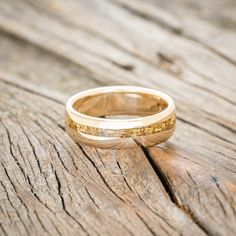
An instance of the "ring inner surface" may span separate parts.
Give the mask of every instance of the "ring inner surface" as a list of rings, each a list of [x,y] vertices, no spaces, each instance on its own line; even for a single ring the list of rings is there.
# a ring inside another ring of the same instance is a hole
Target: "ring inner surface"
[[[73,107],[75,110],[79,112],[89,116],[107,118],[118,119],[143,117],[152,115],[160,112],[166,109],[168,105],[166,101],[159,97],[154,95],[144,93],[134,92],[110,92],[108,93],[103,93],[94,95],[86,96],[74,102]]]

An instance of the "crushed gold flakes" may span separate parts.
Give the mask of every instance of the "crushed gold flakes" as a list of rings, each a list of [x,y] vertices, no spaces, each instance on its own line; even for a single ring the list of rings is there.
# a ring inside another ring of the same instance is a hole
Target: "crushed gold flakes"
[[[137,128],[133,128],[120,130],[110,129],[103,129],[84,125],[76,123],[66,114],[65,119],[66,125],[70,128],[86,134],[97,136],[106,137],[123,137],[140,136],[144,136],[157,133],[163,131],[165,131],[171,129],[175,126],[175,118],[174,116],[167,119],[161,122],[156,123],[145,127]]]

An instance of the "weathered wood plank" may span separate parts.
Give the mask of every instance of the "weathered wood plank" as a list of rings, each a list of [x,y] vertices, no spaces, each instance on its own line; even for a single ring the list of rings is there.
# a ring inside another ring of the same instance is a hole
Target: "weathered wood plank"
[[[30,58],[32,59],[32,56],[31,51],[33,50],[35,53],[34,57],[38,58],[39,54],[41,58],[45,59],[46,60],[41,60],[47,63],[47,61],[44,54],[48,55],[47,54],[47,52],[39,50],[30,45],[24,45],[26,44],[22,41],[18,41],[18,44],[15,43],[14,52],[15,50],[16,54],[23,55],[23,60],[20,61],[22,62],[17,64],[18,69],[13,71],[8,71],[8,75],[16,77],[17,79],[12,81],[10,80],[10,82],[14,84],[17,80],[18,82],[18,85],[27,87],[25,81],[23,84],[19,82],[19,77],[25,78],[20,75],[17,71],[21,71],[20,68],[29,68],[30,70],[29,64]],[[46,78],[46,80],[42,79],[43,73],[44,72],[40,71],[41,66],[39,65],[34,67],[34,71],[37,71],[36,76],[31,82],[34,83],[35,80],[40,82],[45,86],[43,87],[47,87],[47,83],[49,80],[49,78]],[[60,64],[61,60],[62,59],[52,56],[53,60],[51,61],[51,65],[54,65],[55,68],[60,68],[57,72],[63,71],[69,69],[70,71],[70,65],[69,67],[65,66],[69,64],[65,63],[65,64]],[[1,39],[6,39],[9,44],[9,48],[4,44],[6,51],[9,50],[11,43],[13,44],[15,41],[9,36],[3,36],[2,34]],[[4,54],[2,54],[6,56],[2,58],[2,61],[7,61],[9,65],[10,64],[14,64],[15,60],[8,55]],[[188,161],[189,158],[191,162],[196,161],[194,157],[187,155],[186,154],[186,138],[183,142],[182,145],[184,144],[185,151],[184,152],[185,154],[180,154],[182,155],[186,155],[185,157]],[[179,174],[181,173],[178,167],[180,165],[174,165],[175,170],[177,171],[173,173],[178,173],[177,177],[175,177],[174,180],[177,178],[181,179],[180,178]],[[67,89],[68,89],[65,85],[65,89],[62,85],[59,90],[63,93],[67,95]],[[181,196],[182,192],[178,192],[172,191],[174,196],[177,198]],[[175,157],[175,155],[180,155],[179,150],[174,148],[173,153],[173,157]],[[212,164],[209,160],[208,163],[205,159],[205,168],[208,168],[208,166],[212,166]],[[219,165],[218,164],[217,169],[221,169],[221,174],[219,175],[220,177],[225,170],[225,169]],[[64,125],[61,123],[63,123],[62,119],[57,118],[57,121],[59,125]],[[195,208],[197,206],[196,205],[193,197],[193,201],[191,206]],[[210,207],[210,211],[211,210],[217,209],[214,205]],[[216,166],[215,168],[213,165],[212,169],[212,173],[215,173]],[[55,97],[51,94],[51,90],[50,89],[47,95]],[[29,88],[34,91],[34,89],[37,90],[38,85],[36,81],[36,83],[37,87],[33,89],[34,88]],[[183,130],[181,129],[179,136],[183,135]],[[200,162],[201,164],[204,159],[205,158],[201,157]],[[195,194],[196,189],[193,189],[191,193]],[[202,206],[200,204],[199,208],[197,207],[198,210],[201,210]],[[59,98],[57,97],[58,100],[62,99],[63,102],[64,98]],[[190,187],[191,187],[191,183],[186,184]],[[57,66],[58,61],[59,59],[59,63],[60,67]],[[187,208],[185,204],[183,203],[183,207]],[[163,173],[168,173],[166,169]],[[227,197],[232,197],[230,193]],[[1,73],[3,71],[4,67],[1,69]],[[187,128],[189,135],[189,131],[193,132]],[[192,169],[191,165],[187,167]],[[164,158],[163,162],[167,161]],[[60,72],[63,74],[68,74],[64,72],[64,73]],[[53,72],[56,73],[57,69]],[[206,140],[208,140],[208,137],[206,137]],[[161,166],[160,162],[159,164],[158,162],[159,166]],[[184,169],[187,166],[183,166]],[[202,192],[201,188],[199,191]],[[183,128],[183,125],[180,126]],[[196,159],[199,160],[199,157]],[[201,165],[200,171],[202,167],[203,168]],[[78,89],[79,91],[79,87],[78,85]],[[179,142],[180,146],[181,142]],[[201,173],[202,175],[202,172],[198,172]],[[204,177],[203,180],[201,181],[204,181]],[[207,197],[206,200],[208,200]],[[30,76],[29,79],[31,78]]]
[[[129,62],[115,62],[116,64],[125,66],[130,65],[135,66],[136,70],[131,74],[129,71],[123,70],[114,65],[113,59],[109,58],[109,61],[100,57],[96,57],[96,55],[85,54],[84,50],[82,50],[68,43],[56,45],[56,41],[53,41],[51,47],[48,42],[46,47],[50,46],[49,49],[57,52],[55,53],[62,53],[65,51],[77,50],[78,53],[66,53],[64,55],[88,68],[93,71],[92,73],[100,74],[99,75],[100,82],[106,80],[115,83],[127,83],[142,84],[148,86],[155,86],[162,87],[163,90],[168,92],[176,98],[176,99],[187,100],[191,99],[193,92],[198,99],[194,101],[199,110],[204,108],[204,114],[211,114],[215,116],[221,113],[223,114],[227,113],[227,119],[231,122],[235,123],[234,117],[235,107],[231,107],[234,102],[235,98],[234,88],[224,87],[221,81],[227,81],[232,78],[228,75],[231,69],[225,66],[218,74],[216,78],[215,77],[210,79],[206,78],[202,80],[202,77],[192,72],[188,71],[181,80],[177,80],[174,76],[164,73],[163,71],[156,68],[120,51],[108,45],[101,41],[96,40],[96,44],[92,44],[102,52],[106,52],[106,58],[109,53],[113,58],[115,54],[120,58],[128,58]],[[218,58],[214,63],[218,66],[212,66],[209,64],[208,69],[221,67],[223,61]],[[209,129],[210,126],[206,123],[200,123],[205,125],[204,129]],[[209,91],[213,86],[217,86],[218,90]],[[230,66],[233,74],[235,70],[235,67]],[[77,43],[85,41],[83,38],[79,39]],[[107,75],[107,70],[111,70],[110,76]],[[104,48],[99,48],[101,43],[103,44]],[[87,46],[89,41],[86,37],[86,44]],[[63,51],[58,52],[63,46],[64,45]],[[180,89],[186,93],[180,94]],[[227,98],[225,95],[225,89],[227,89]],[[213,103],[208,102],[207,105],[205,101],[214,101]],[[221,121],[217,121],[223,125],[226,125]],[[37,39],[38,41],[41,37],[41,33]],[[145,71],[141,70],[138,68],[145,68]],[[162,80],[157,80],[158,77],[163,78]],[[217,79],[215,84],[212,79]],[[144,80],[141,80],[142,77],[148,79]],[[43,43],[46,38],[42,38]],[[188,83],[182,79],[187,79]],[[217,94],[219,89],[221,94]],[[229,112],[232,108],[234,112]],[[77,32],[77,36],[79,37],[79,32]],[[124,77],[123,81],[119,80]],[[171,87],[167,85],[171,83]],[[205,53],[205,49],[204,51],[201,53]]]
[[[160,0],[154,1],[147,1],[133,0],[129,1],[121,0],[113,0],[130,11],[150,21],[162,26],[171,31],[177,34],[197,42],[225,58],[234,64],[236,63],[235,39],[236,35],[235,31],[236,27],[236,20],[233,13],[236,9],[236,5],[234,1],[221,0],[216,3],[213,1],[168,1],[168,2]]]
[[[50,97],[52,88],[59,94],[52,97],[64,102],[64,97],[81,89],[106,84],[135,84],[158,88],[169,93],[177,101],[178,113],[178,124],[175,136],[163,149],[151,149],[147,155],[155,170],[175,204],[186,209],[205,232],[212,235],[231,235],[235,233],[235,174],[236,170],[235,161],[235,132],[236,128],[235,117],[236,113],[235,106],[236,99],[234,77],[236,70],[234,63],[218,53],[181,35],[171,32],[160,24],[151,22],[109,1],[82,1],[78,3],[69,0],[67,5],[53,1],[48,1],[49,5],[44,5],[41,1],[12,3],[9,1],[1,3],[0,28],[4,31],[16,36],[1,36],[1,52],[0,76],[6,81],[21,87],[30,87],[30,90],[37,90],[38,85],[45,89],[37,92]],[[119,162],[121,168],[118,180],[113,171],[114,166],[119,165],[113,160],[117,154],[112,152],[106,155],[102,150],[98,158],[95,150],[85,149],[83,155],[96,160],[96,167],[112,188],[110,189],[125,199],[125,206],[130,204],[130,198],[127,199],[127,183],[123,183],[126,190],[120,190],[120,181],[126,173],[131,173],[132,168],[145,157],[140,149],[136,154],[139,162],[130,162],[129,153],[124,154],[126,157],[123,163]],[[158,201],[159,196],[156,192],[161,183],[153,186],[151,195],[140,179],[143,184],[138,190],[146,204],[153,209],[160,208],[160,204],[154,205],[153,200]],[[145,223],[150,222],[144,230],[150,233],[158,234],[160,229],[154,223],[155,218],[149,210],[140,207],[138,202],[137,213],[142,208]],[[141,171],[125,177],[124,181],[135,182]],[[169,220],[169,215],[159,210],[159,214]],[[62,127],[62,116],[57,116],[56,120]],[[128,233],[117,226],[117,233]],[[103,210],[99,217],[106,217],[107,211]],[[29,16],[33,16],[36,22],[29,22]],[[128,223],[128,228],[132,233],[136,233]],[[153,171],[149,166],[143,173]],[[8,53],[13,46],[15,54]],[[60,82],[67,78],[68,85]],[[40,63],[32,62],[32,58],[36,58]],[[183,225],[178,228],[177,234],[181,232]],[[172,233],[170,228],[163,226],[168,232]],[[109,223],[102,228],[106,231]],[[23,83],[27,78],[31,83]],[[24,71],[29,71],[29,75],[25,75]],[[126,226],[127,218],[122,223]],[[64,184],[63,192],[68,185]],[[19,14],[15,14],[17,6]],[[194,226],[190,228],[196,233]],[[133,218],[132,213],[127,219]],[[45,77],[45,71],[50,71]],[[135,220],[135,225],[141,221]],[[29,110],[34,109],[30,104]],[[101,227],[98,223],[93,225]],[[65,149],[60,149],[59,154]],[[162,187],[163,197],[165,192]],[[122,207],[122,213],[126,214]],[[108,201],[104,200],[102,205]],[[89,233],[95,234],[93,230]],[[41,138],[47,134],[42,134]]]
[[[235,174],[232,174],[224,169],[216,168],[199,155],[190,151],[183,150],[175,145],[170,144],[160,148],[152,148],[149,150],[152,159],[159,172],[164,176],[164,181],[172,196],[177,204],[185,209],[196,219],[209,235],[234,235],[236,222],[235,218],[236,214],[236,199],[235,195],[236,191],[236,181]],[[216,224],[221,225],[221,227],[211,227]]]
[[[217,148],[221,149],[221,152],[233,152],[227,149],[234,146],[233,144],[221,142],[219,134],[219,131],[223,138],[228,140],[233,143],[235,134],[233,130],[234,124],[233,120],[230,125],[230,121],[222,116],[222,111],[229,116],[234,114],[234,110],[230,110],[231,106],[229,104],[227,109],[224,109],[226,105],[225,101],[219,108],[217,104],[207,103],[203,100],[200,104],[198,100],[195,101],[199,103],[198,107],[194,104],[186,102],[186,99],[190,100],[190,97],[194,95],[200,99],[201,95],[198,90],[198,88],[192,87],[194,88],[189,87],[190,91],[185,87],[186,94],[180,94],[182,97],[178,103],[179,114],[180,118],[187,120],[189,124],[185,123],[184,126],[187,130],[191,124],[199,125],[199,127],[204,131],[198,130],[194,127],[192,128],[200,139],[195,139],[195,143],[199,143],[201,146],[202,137],[199,132],[203,135],[209,136],[205,132],[211,131],[210,140],[212,135],[216,136],[217,140],[209,144],[213,151],[218,149]],[[188,144],[186,146],[192,145],[192,140],[189,140],[188,135],[183,131],[178,137],[178,139],[182,139],[178,145]],[[203,146],[201,149],[197,146],[192,146],[197,152],[201,151],[202,154],[207,156],[212,155],[212,151],[206,150]],[[185,85],[176,84],[174,80],[170,81],[171,84],[175,83],[175,91],[179,93],[178,90]],[[98,81],[103,79],[99,73],[93,73],[93,75]],[[120,78],[115,71],[113,75],[116,79],[117,84]],[[63,86],[63,95],[69,87],[65,84]],[[79,91],[80,84],[70,91],[73,93],[78,88]],[[215,98],[211,97],[204,97],[207,100],[215,101]],[[221,123],[229,124],[230,126],[229,129],[221,125]],[[106,74],[107,84],[108,84],[114,81],[109,79],[109,78]],[[216,113],[215,110],[211,109],[212,104],[215,107],[220,111]],[[24,56],[29,58],[24,60],[30,60],[32,54],[27,54]],[[227,167],[231,168],[234,163],[232,160]],[[8,58],[3,58],[3,61],[13,60],[14,59]],[[216,161],[218,161],[219,154],[215,153]],[[3,63],[3,71],[6,73],[7,70]],[[122,77],[123,76],[129,76],[129,73],[123,73]],[[43,83],[43,79],[39,77],[38,76],[40,83]],[[47,87],[48,81],[49,80],[45,80],[45,86]],[[173,94],[171,87],[168,91],[171,94]],[[147,81],[149,86],[151,86],[151,82]],[[177,98],[177,94],[175,94],[173,98]],[[140,84],[138,80],[135,84]],[[202,109],[204,109],[206,113],[203,113]],[[43,76],[43,71],[42,71],[41,77]],[[167,87],[162,89],[167,90]],[[21,50],[20,54],[24,52]],[[87,68],[89,71],[89,64]],[[175,133],[178,135],[179,131]],[[231,126],[232,130],[229,130]],[[144,85],[146,85],[145,82],[144,80]],[[163,83],[164,87],[166,85]],[[218,99],[219,104],[221,104]],[[11,74],[15,74],[8,72]],[[7,46],[6,49],[7,52]]]
[[[63,118],[63,105],[48,99],[1,82],[1,103],[0,107],[1,115],[1,184],[2,188],[1,205],[1,219],[6,219],[1,223],[5,233],[14,235],[18,233],[22,235],[33,234],[57,235],[62,234],[68,235],[83,234],[95,235],[99,234],[108,235],[148,235],[157,234],[166,235],[191,234],[200,235],[205,233],[192,221],[190,216],[177,207],[170,199],[157,176],[140,148],[135,151],[130,150],[124,151],[104,151],[78,146],[65,133],[64,129],[60,126],[60,122]]]
[[[233,106],[235,99],[233,77],[229,76],[235,72],[235,67],[230,65],[226,61],[223,68],[219,69],[223,62],[221,58],[204,49],[200,52],[201,57],[210,57],[217,66],[213,68],[217,68],[220,70],[214,79],[216,83],[211,82],[211,86],[207,87],[209,82],[207,78],[203,78],[195,73],[190,71],[185,75],[189,81],[195,81],[196,84],[186,83],[181,76],[181,78],[170,75],[170,73],[165,73],[161,70],[135,58],[113,47],[107,43],[103,43],[104,48],[100,49],[102,41],[93,39],[94,43],[93,42],[94,51],[98,50],[106,52],[106,57],[109,56],[120,55],[116,58],[128,58],[131,62],[122,65],[135,64],[136,71],[135,69],[133,73],[124,69],[117,68],[109,57],[109,60],[96,56],[97,54],[90,55],[90,53],[75,47],[67,42],[57,44],[54,40],[51,46],[49,41],[45,47],[58,53],[58,52],[62,47],[63,49],[61,53],[64,51],[73,50],[71,54],[65,53],[65,56],[79,64],[83,65],[85,67],[98,77],[98,79],[102,81],[106,80],[109,83],[131,83],[160,87],[174,97],[179,103],[184,104],[194,96],[195,98],[194,103],[186,106],[182,106],[181,109],[193,109],[193,112],[199,111],[201,116],[206,116],[203,123],[201,119],[196,119],[194,113],[190,119],[194,119],[194,124],[199,126],[205,130],[211,132],[217,137],[218,133],[216,129],[212,129],[212,127],[216,127],[224,132],[230,131],[230,127],[226,127],[230,124],[235,125],[235,121],[234,117],[235,111],[235,106]],[[212,93],[210,90],[213,86],[217,86],[222,92],[222,96],[218,94],[216,87]],[[82,38],[72,39],[70,40],[77,40],[75,44],[84,44]],[[41,35],[36,32],[34,33],[38,35],[37,40],[42,40],[43,43],[46,40],[47,36],[40,39]],[[218,119],[218,117],[222,117],[222,114],[227,114],[227,120],[223,119]],[[75,28],[73,28],[75,34],[79,37],[80,32]],[[31,41],[31,38],[26,31],[24,37]],[[229,136],[227,134],[223,137],[232,137],[229,141],[233,142],[233,133]],[[188,117],[191,113],[186,111],[183,118],[187,119],[186,114]],[[87,37],[86,39],[86,43],[83,47],[91,43]],[[112,72],[108,77],[107,70]],[[145,68],[145,72],[141,70],[137,68]],[[186,51],[189,49],[187,40]],[[157,80],[156,77],[164,78],[161,80]],[[227,99],[225,96],[225,92],[227,89]],[[200,59],[198,63],[204,64]],[[121,63],[116,61],[116,64],[123,64]],[[14,28],[14,23],[10,25]],[[125,78],[121,82],[120,78]],[[217,119],[217,122],[211,121]],[[192,60],[193,56],[188,59]],[[47,25],[51,25],[49,21]],[[60,37],[64,37],[63,33]],[[230,84],[232,88],[228,88]],[[205,72],[201,71],[202,75]],[[146,77],[146,80],[141,79]],[[184,90],[184,93],[179,92]],[[40,44],[40,42],[33,42]]]

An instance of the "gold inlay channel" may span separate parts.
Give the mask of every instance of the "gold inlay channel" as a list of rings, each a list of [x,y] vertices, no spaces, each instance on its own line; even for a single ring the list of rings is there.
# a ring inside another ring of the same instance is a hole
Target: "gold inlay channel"
[[[175,116],[173,116],[163,121],[152,124],[144,127],[138,128],[132,128],[119,130],[111,129],[105,129],[94,127],[83,125],[75,122],[70,118],[68,114],[66,114],[65,117],[65,121],[67,126],[72,129],[79,132],[86,134],[97,136],[106,137],[121,137],[126,138],[124,137],[139,136],[144,136],[161,132],[162,131],[170,130],[170,129],[174,128],[175,124]]]

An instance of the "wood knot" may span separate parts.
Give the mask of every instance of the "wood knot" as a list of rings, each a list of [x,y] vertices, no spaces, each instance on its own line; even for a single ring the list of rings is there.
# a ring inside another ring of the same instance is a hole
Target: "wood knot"
[[[176,59],[174,58],[169,55],[162,53],[163,52],[159,52],[157,53],[158,61],[158,65],[163,69],[166,71],[173,73],[172,74],[179,75],[183,72],[182,71],[179,65],[176,63]]]

